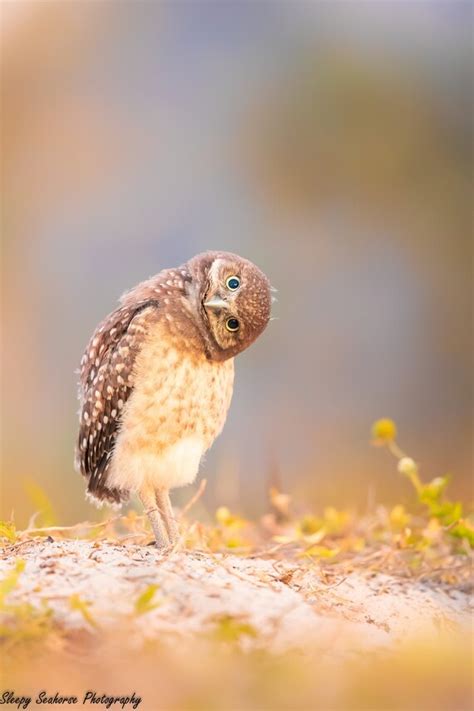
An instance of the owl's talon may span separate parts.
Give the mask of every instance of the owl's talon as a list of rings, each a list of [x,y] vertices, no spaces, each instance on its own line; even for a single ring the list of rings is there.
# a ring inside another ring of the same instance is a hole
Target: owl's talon
[[[155,540],[154,544],[157,550],[157,551],[161,556],[166,557],[170,556],[171,554],[175,552],[176,548],[176,546],[169,543],[164,545],[160,545]]]

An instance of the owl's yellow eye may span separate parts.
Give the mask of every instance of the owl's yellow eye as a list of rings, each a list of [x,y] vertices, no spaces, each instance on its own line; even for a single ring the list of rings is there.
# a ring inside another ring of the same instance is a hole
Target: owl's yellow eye
[[[238,289],[240,285],[240,279],[236,276],[231,276],[227,278],[226,282],[226,286],[229,290],[234,291]]]
[[[234,318],[231,317],[226,320],[226,329],[230,332],[235,332],[239,330],[240,326],[238,319]]]

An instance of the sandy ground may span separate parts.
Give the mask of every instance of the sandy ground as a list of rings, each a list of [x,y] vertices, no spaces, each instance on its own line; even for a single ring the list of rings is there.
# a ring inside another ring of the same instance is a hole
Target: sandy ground
[[[10,603],[25,601],[38,606],[47,601],[59,623],[69,631],[86,628],[91,624],[79,611],[71,609],[70,597],[77,594],[86,603],[94,621],[103,629],[123,624],[129,625],[131,646],[142,643],[144,638],[166,638],[167,632],[184,636],[212,632],[221,619],[231,618],[254,629],[258,634],[244,636],[243,643],[249,646],[262,646],[276,652],[292,649],[311,651],[338,656],[394,647],[420,635],[436,640],[441,633],[469,630],[472,623],[472,602],[465,593],[454,589],[442,589],[380,574],[356,572],[329,585],[323,583],[316,564],[298,564],[288,561],[180,551],[164,556],[152,547],[80,540],[54,541],[40,537],[5,549],[0,559],[0,575],[3,579],[19,557],[27,563],[16,587],[7,597]],[[137,614],[135,605],[140,595],[151,585],[158,586],[152,601],[158,606],[142,614]]]

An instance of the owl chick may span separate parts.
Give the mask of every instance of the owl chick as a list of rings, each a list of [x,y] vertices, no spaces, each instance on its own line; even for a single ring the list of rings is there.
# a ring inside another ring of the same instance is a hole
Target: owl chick
[[[76,467],[87,480],[87,496],[97,503],[122,504],[133,493],[137,493],[150,520],[158,547],[166,547],[177,540],[177,528],[169,498],[169,490],[194,482],[201,459],[223,428],[233,392],[234,357],[245,349],[262,333],[270,318],[271,300],[269,280],[254,264],[234,254],[222,252],[207,252],[196,256],[179,268],[165,270],[137,286],[123,296],[119,306],[97,328],[81,361],[79,392],[80,404],[80,427],[76,450]]]

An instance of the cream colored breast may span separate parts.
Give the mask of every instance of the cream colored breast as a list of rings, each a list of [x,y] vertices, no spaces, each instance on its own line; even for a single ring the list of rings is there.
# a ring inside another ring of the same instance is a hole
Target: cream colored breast
[[[152,478],[154,484],[172,487],[181,485],[193,480],[196,475],[202,453],[208,449],[223,427],[232,396],[234,367],[232,358],[221,363],[208,361],[204,355],[193,353],[177,341],[170,341],[169,335],[159,325],[152,336],[143,347],[137,359],[135,374],[135,386],[125,409],[120,433],[116,445],[110,479],[111,483],[127,488],[139,488],[141,480]]]

